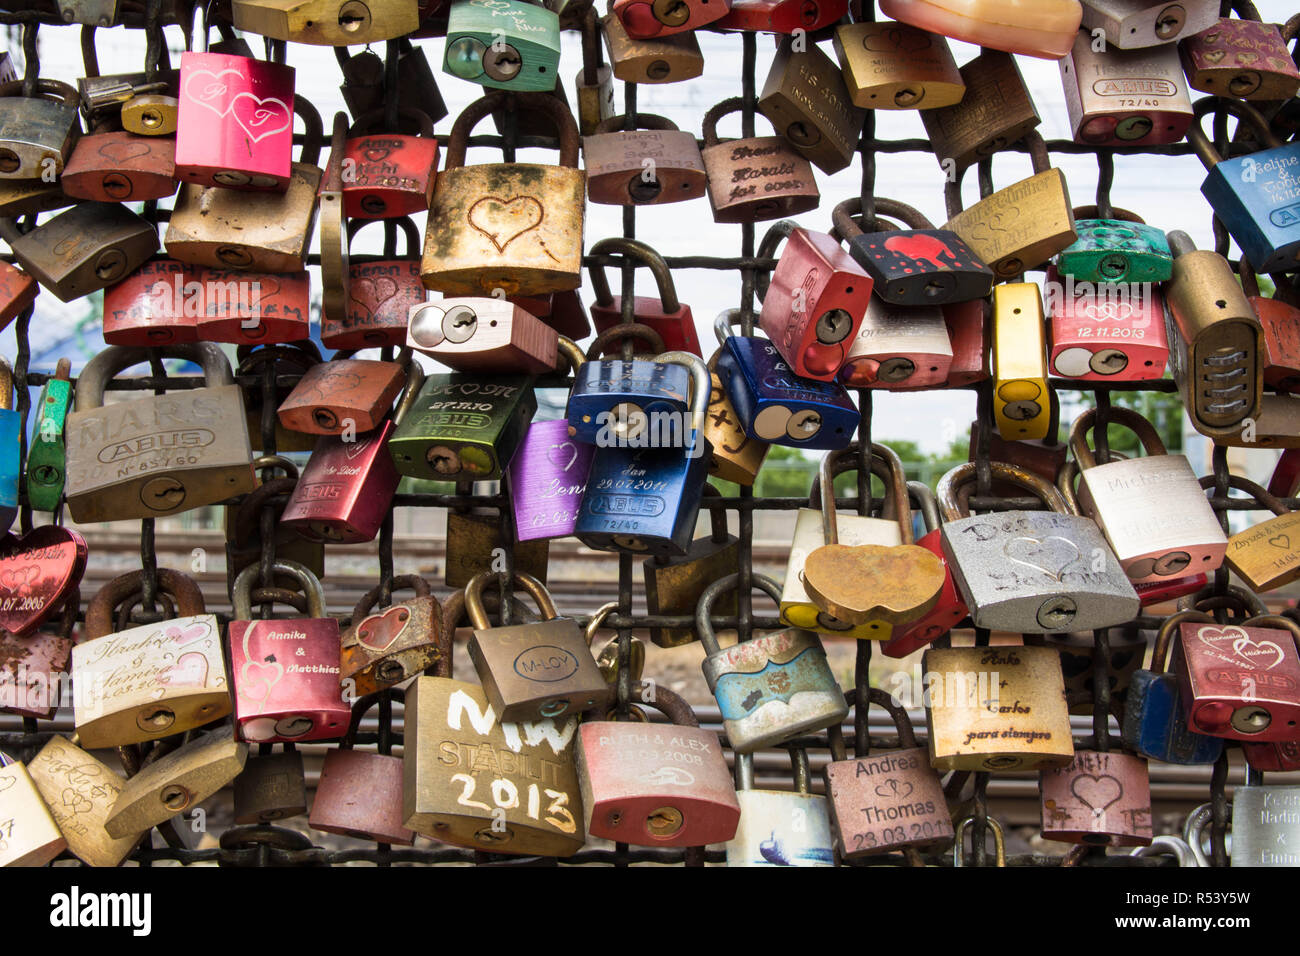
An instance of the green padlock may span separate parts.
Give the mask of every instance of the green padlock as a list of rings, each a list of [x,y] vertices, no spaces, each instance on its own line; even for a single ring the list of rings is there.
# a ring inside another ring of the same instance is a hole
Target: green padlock
[[[560,52],[559,16],[545,7],[520,0],[455,0],[450,7],[445,48],[444,72],[486,87],[516,91],[553,91],[556,85]]]
[[[57,363],[55,376],[47,380],[43,387],[36,407],[37,421],[27,459],[27,496],[32,509],[53,513],[62,498],[65,480],[65,419],[71,403],[70,359],[62,358]]]
[[[1071,276],[1078,281],[1111,283],[1126,282],[1162,282],[1171,278],[1174,258],[1163,230],[1145,224],[1136,214],[1118,208],[1109,210],[1110,217],[1100,218],[1098,207],[1088,206],[1074,209],[1077,240],[1058,255],[1057,268],[1062,276]]]

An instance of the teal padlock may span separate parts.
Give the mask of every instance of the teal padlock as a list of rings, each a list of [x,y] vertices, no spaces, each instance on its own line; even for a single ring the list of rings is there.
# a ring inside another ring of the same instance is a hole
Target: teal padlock
[[[1075,208],[1075,225],[1078,239],[1058,255],[1057,270],[1063,276],[1071,276],[1077,281],[1100,283],[1120,283],[1164,282],[1172,277],[1173,256],[1163,230],[1145,224],[1138,215],[1122,209],[1106,210],[1111,214],[1102,219],[1096,206]]]
[[[450,6],[443,70],[454,76],[491,88],[519,91],[554,91],[557,82],[560,51],[559,15],[544,7],[520,0],[456,0]]]
[[[53,513],[62,497],[66,472],[65,421],[71,402],[70,360],[61,357],[56,367],[55,376],[47,380],[42,389],[36,408],[36,426],[32,436],[27,461],[27,497],[33,509]]]

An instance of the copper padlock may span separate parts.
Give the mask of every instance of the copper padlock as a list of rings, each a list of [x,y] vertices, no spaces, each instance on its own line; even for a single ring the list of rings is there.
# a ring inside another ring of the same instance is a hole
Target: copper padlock
[[[119,282],[103,291],[103,338],[107,344],[153,346],[198,341],[197,322],[201,309],[201,286],[196,282],[197,269],[173,259],[150,259]],[[186,289],[195,294],[186,297]]]
[[[637,113],[634,129],[629,129],[627,115],[614,116],[600,122],[593,134],[584,136],[582,145],[587,176],[588,196],[591,202],[624,206],[637,206],[678,202],[701,197],[705,192],[706,174],[699,148],[693,134],[680,131],[670,119],[651,114]]]
[[[391,588],[413,588],[416,596],[402,600],[393,600],[381,610],[371,612],[382,595],[382,588],[378,586],[365,593],[359,600],[352,613],[351,624],[342,636],[340,677],[346,688],[351,680],[354,697],[364,697],[400,683],[434,667],[450,655],[450,635],[445,635],[442,626],[443,612],[438,600],[432,595],[427,580],[417,575],[399,575],[392,580]]]
[[[722,143],[718,139],[717,124],[722,116],[742,110],[743,102],[738,96],[717,103],[705,115],[703,122],[703,148],[701,153],[708,181],[708,195],[715,223],[749,223],[785,218],[818,208],[820,196],[811,164],[794,150],[782,136],[749,137]]]
[[[279,407],[277,414],[284,427],[297,431],[320,435],[338,435],[350,429],[353,433],[368,432],[377,427],[390,410],[394,400],[405,384],[406,374],[399,362],[355,359],[348,353],[339,353],[330,361],[311,367]]]
[[[139,202],[164,198],[175,194],[178,184],[175,178],[175,142],[171,138],[135,136],[129,132],[97,132],[81,137],[74,148],[60,179],[65,193],[73,198],[105,202]]]
[[[1078,750],[1068,766],[1045,769],[1040,772],[1042,819],[1041,828],[1044,839],[1103,846],[1146,846],[1152,839],[1151,800],[1147,761],[1143,758],[1116,751]]]
[[[330,348],[353,349],[402,345],[406,339],[408,316],[411,308],[425,302],[429,296],[420,279],[419,232],[410,217],[384,220],[385,236],[383,252],[376,256],[359,257],[349,252],[347,257],[348,269],[347,297],[341,320],[330,314],[323,314],[321,324],[321,343]],[[348,222],[349,243],[358,231],[372,221],[363,219]],[[399,257],[396,251],[396,240],[399,229],[405,241],[405,253]]]

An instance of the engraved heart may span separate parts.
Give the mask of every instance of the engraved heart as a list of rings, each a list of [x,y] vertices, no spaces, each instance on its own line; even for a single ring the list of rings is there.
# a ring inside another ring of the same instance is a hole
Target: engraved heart
[[[375,653],[381,653],[389,649],[407,629],[411,618],[410,609],[404,605],[393,605],[381,613],[371,615],[363,620],[357,629],[357,641],[359,645]]]
[[[804,565],[803,578],[808,595],[821,610],[847,624],[856,626],[878,621],[894,624],[909,623],[930,610],[937,601],[945,579],[944,567],[939,558],[926,549],[913,545],[888,546],[874,545],[851,546],[835,544],[819,547],[808,555]]]
[[[1006,556],[1011,562],[1035,569],[1060,584],[1064,574],[1072,565],[1082,560],[1082,555],[1076,544],[1068,539],[1053,535],[1040,539],[1024,536],[1015,538],[1007,542],[1003,549]]]
[[[900,781],[896,778],[890,778],[875,787],[875,794],[881,798],[902,800],[910,797],[914,790],[914,785],[908,781]]]
[[[27,633],[45,620],[61,606],[67,593],[79,583],[84,566],[84,558],[79,549],[85,545],[75,533],[54,525],[44,525],[21,537],[9,535],[0,540],[0,632],[17,635]]]
[[[278,661],[264,662],[246,660],[241,668],[239,693],[241,697],[260,702],[259,712],[265,705],[274,687],[283,676],[283,667]]]
[[[1243,636],[1232,642],[1232,651],[1239,658],[1253,667],[1263,666],[1263,670],[1270,670],[1282,662],[1283,658],[1282,648],[1274,642],[1268,641],[1257,642],[1248,636]]]
[[[573,442],[564,442],[550,445],[547,454],[548,461],[562,471],[566,472],[571,468],[578,458],[578,449]]]
[[[399,286],[392,278],[385,276],[372,278],[368,277],[351,281],[349,298],[363,309],[368,317],[373,317],[381,305],[397,294]]]
[[[544,219],[544,208],[540,201],[531,196],[517,196],[506,199],[495,196],[487,196],[480,199],[470,207],[467,218],[470,225],[489,239],[500,254],[517,238],[539,227]]]
[[[61,796],[61,801],[64,807],[68,808],[73,814],[86,813],[93,810],[93,804],[87,796],[75,790],[71,786],[63,789]]]
[[[370,146],[363,150],[363,158],[371,162],[380,162],[388,158],[392,148],[388,146]]]
[[[1204,61],[1211,64],[1218,64],[1224,59],[1225,51],[1221,50],[1208,50],[1202,54]]]
[[[1117,778],[1109,774],[1092,775],[1088,774],[1080,774],[1071,781],[1071,793],[1093,812],[1094,816],[1101,816],[1107,808],[1121,799],[1123,795],[1123,786]]]
[[[873,32],[863,38],[863,46],[866,51],[878,53],[891,53],[896,52],[915,53],[929,48],[932,44],[929,34],[919,31],[893,28]]]
[[[171,687],[206,687],[208,671],[208,661],[204,654],[197,652],[189,652],[182,655],[169,670],[159,674],[158,679]]]
[[[1104,301],[1099,303],[1090,303],[1080,310],[1081,314],[1088,319],[1098,322],[1109,320],[1120,322],[1130,319],[1136,311],[1131,303]]]
[[[124,163],[128,160],[149,155],[151,151],[150,144],[139,141],[123,141],[119,140],[102,144],[97,151],[102,156],[115,163]]]
[[[344,451],[345,457],[349,460],[353,460],[362,454],[370,445],[374,438],[373,434],[364,439],[344,442]]]
[[[183,627],[174,624],[165,628],[163,634],[165,638],[182,647],[208,637],[211,633],[211,623],[204,621],[194,621]]]
[[[1292,547],[1288,534],[1283,533],[1268,539],[1268,545],[1284,550],[1288,550]]]
[[[231,114],[253,143],[292,127],[292,108],[278,97],[258,97],[247,91],[241,92],[226,102],[225,97],[229,89],[225,76],[243,76],[240,70],[224,70],[217,73],[205,70],[198,70],[190,73],[186,79],[184,93],[187,99],[210,110],[220,117]]]

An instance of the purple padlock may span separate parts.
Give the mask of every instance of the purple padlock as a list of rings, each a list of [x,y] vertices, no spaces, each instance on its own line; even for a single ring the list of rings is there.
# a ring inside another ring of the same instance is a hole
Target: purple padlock
[[[514,511],[517,541],[525,541],[556,538],[573,535],[577,516],[596,446],[579,443],[569,437],[567,420],[533,421],[506,470]]]

